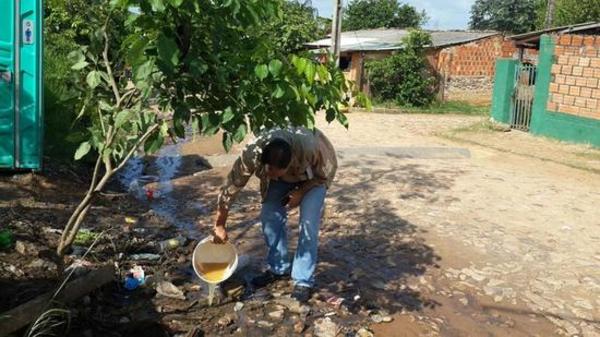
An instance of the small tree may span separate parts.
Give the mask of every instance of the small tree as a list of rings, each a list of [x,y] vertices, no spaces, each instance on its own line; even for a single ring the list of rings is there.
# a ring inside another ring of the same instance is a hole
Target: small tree
[[[397,104],[405,106],[425,106],[429,104],[433,101],[435,94],[435,78],[432,74],[428,63],[425,56],[425,47],[431,44],[431,37],[428,33],[417,30],[412,30],[408,36],[403,39],[402,49],[395,54],[380,61],[372,61],[367,63],[367,69],[373,95],[377,99],[383,101],[395,101]]]
[[[241,142],[248,132],[259,132],[262,127],[285,126],[290,124],[314,127],[316,111],[325,111],[327,122],[337,120],[347,127],[347,119],[340,111],[340,103],[348,104],[345,95],[348,87],[343,75],[332,62],[323,65],[302,57],[284,55],[261,32],[261,26],[280,15],[282,2],[278,0],[245,1],[241,0],[105,0],[104,5],[112,8],[107,17],[92,19],[88,24],[93,27],[89,43],[72,53],[73,69],[82,72],[84,80],[78,88],[84,103],[80,115],[91,121],[85,141],[81,143],[75,155],[76,160],[93,153],[96,157],[93,176],[87,193],[70,218],[63,232],[57,251],[60,258],[72,243],[96,195],[141,147],[148,153],[158,150],[167,138],[185,137],[185,125],[190,125],[200,133],[212,135],[222,130],[224,147],[229,150],[234,142]],[[113,47],[115,29],[123,24],[127,34],[119,48]],[[123,22],[119,19],[131,8],[138,9]]]
[[[403,4],[395,0],[352,0],[344,12],[344,17],[342,27],[343,31],[349,31],[363,29],[386,28],[417,28],[427,22],[427,14],[423,11],[419,12],[416,8],[408,4]]]

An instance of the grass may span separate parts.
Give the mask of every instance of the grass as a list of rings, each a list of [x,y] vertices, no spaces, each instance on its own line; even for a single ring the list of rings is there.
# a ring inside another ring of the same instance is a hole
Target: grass
[[[431,105],[424,107],[415,107],[399,106],[393,102],[374,102],[373,106],[374,110],[383,109],[387,109],[396,110],[393,112],[404,113],[431,114],[457,114],[477,116],[487,116],[490,112],[490,106],[487,104],[483,105],[479,104],[474,104],[463,101],[447,101],[443,102],[439,101],[434,101]]]
[[[596,149],[590,149],[589,150],[582,152],[578,152],[574,154],[577,156],[589,160],[600,161],[600,150]]]
[[[88,246],[98,238],[99,234],[98,234],[86,229],[81,229],[77,234],[73,243],[73,244],[81,246]]]
[[[488,119],[466,126],[453,129],[449,132],[455,134],[459,133],[463,133],[492,132],[505,132],[510,130],[510,128],[494,122]]]

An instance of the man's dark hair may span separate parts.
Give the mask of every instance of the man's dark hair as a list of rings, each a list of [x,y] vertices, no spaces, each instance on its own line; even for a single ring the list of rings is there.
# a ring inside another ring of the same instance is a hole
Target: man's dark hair
[[[278,168],[283,169],[287,168],[291,160],[292,155],[291,146],[287,142],[282,139],[277,138],[272,140],[266,145],[262,151],[261,160],[262,164],[265,165],[267,164]]]

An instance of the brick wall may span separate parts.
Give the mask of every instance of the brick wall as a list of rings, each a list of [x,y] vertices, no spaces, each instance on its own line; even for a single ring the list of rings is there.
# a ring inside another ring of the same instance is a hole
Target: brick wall
[[[591,118],[600,119],[600,36],[566,35],[556,36],[555,61],[552,67],[552,80],[550,86],[550,96],[547,106],[548,111],[558,112]]]
[[[439,50],[435,67],[439,72],[451,77],[454,76],[482,76],[493,77],[495,73],[495,63],[498,58],[518,58],[518,50],[512,41],[506,39],[500,35],[491,37],[469,43],[450,47]],[[533,63],[537,63],[537,50],[532,50],[526,49],[524,55],[524,60]]]
[[[443,85],[443,95],[445,99],[463,100],[476,103],[485,103],[491,101],[496,60],[500,58],[518,58],[518,50],[512,41],[505,39],[501,34],[469,43],[449,47],[437,50],[430,57],[430,62],[442,81]],[[524,60],[533,63],[537,63],[537,50],[525,50]]]

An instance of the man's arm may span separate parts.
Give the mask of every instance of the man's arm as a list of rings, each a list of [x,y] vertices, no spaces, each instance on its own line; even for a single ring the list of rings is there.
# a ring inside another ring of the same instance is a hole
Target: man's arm
[[[216,244],[227,240],[227,233],[225,229],[231,203],[233,202],[241,190],[246,185],[256,168],[256,145],[246,146],[246,148],[235,162],[231,170],[228,175],[225,183],[222,187],[218,199],[218,205],[214,228],[213,230]]]
[[[228,236],[225,227],[228,215],[229,209],[218,207],[217,214],[215,224],[213,229],[214,241],[216,243],[223,243],[228,240]]]

